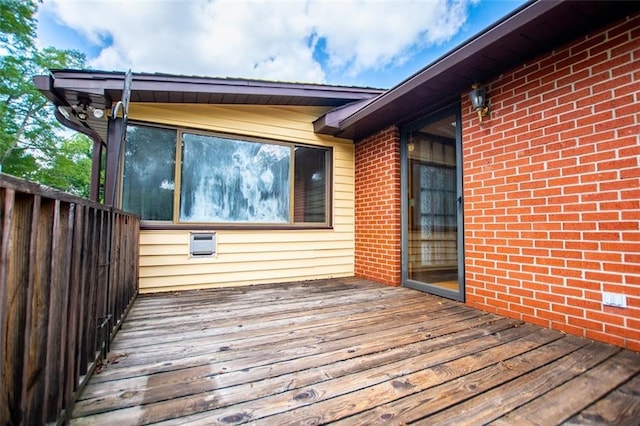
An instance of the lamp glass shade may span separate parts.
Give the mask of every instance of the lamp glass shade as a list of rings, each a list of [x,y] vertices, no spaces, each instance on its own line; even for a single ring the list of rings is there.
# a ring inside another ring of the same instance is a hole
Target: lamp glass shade
[[[477,110],[485,107],[486,101],[486,90],[483,88],[477,88],[472,90],[469,95],[473,108]]]
[[[97,119],[101,119],[104,115],[104,111],[103,110],[98,108],[94,108],[92,112],[94,117]]]

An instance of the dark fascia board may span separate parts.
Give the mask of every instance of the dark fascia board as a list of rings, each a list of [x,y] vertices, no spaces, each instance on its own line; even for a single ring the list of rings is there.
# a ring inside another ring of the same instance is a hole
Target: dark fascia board
[[[519,26],[556,6],[558,2],[550,0],[526,5],[530,7],[536,6],[535,13],[524,13],[529,10],[525,5],[510,16],[485,32],[458,47],[436,60],[426,67],[377,98],[371,103],[343,121],[340,127],[345,129],[353,125],[362,117],[406,95],[436,76],[441,75],[449,71],[458,63],[470,57],[500,39],[513,27]]]
[[[321,134],[334,135],[340,133],[340,124],[345,118],[350,116],[355,112],[363,108],[376,98],[372,98],[354,102],[340,107],[338,107],[333,109],[320,117],[320,118],[313,122],[315,132]]]
[[[58,106],[62,105],[67,106],[66,101],[53,90],[53,79],[51,75],[38,75],[33,77],[33,82],[36,88],[55,105]]]
[[[150,92],[219,94],[281,96],[320,99],[342,100],[348,102],[375,97],[383,93],[382,89],[324,85],[316,84],[274,82],[255,80],[231,79],[181,76],[160,74],[133,73],[132,92]],[[67,70],[50,70],[53,77],[54,89],[60,90],[89,92],[94,94],[122,90],[125,74],[118,72]]]
[[[34,84],[38,90],[53,103],[56,108],[59,106],[70,106],[66,99],[58,94],[58,92],[53,89],[53,79],[51,75],[40,75],[32,77]],[[67,119],[56,109],[55,114],[57,119],[66,126],[74,130],[85,134],[91,137],[93,140],[104,144],[104,141],[99,134],[92,129],[85,123],[75,122]]]
[[[407,119],[405,106],[419,98],[430,100],[433,105],[413,105],[413,112],[424,113],[443,107],[443,103],[455,101],[473,82],[484,83],[475,79],[480,75],[484,79],[492,78],[545,51],[549,51],[585,33],[585,27],[573,29],[574,20],[585,19],[576,15],[576,11],[584,10],[592,13],[587,19],[593,30],[640,8],[640,2],[628,2],[616,3],[605,1],[580,1],[532,0],[500,21],[430,64],[414,75],[375,99],[340,122],[339,131],[332,133],[337,136],[359,139],[394,124],[401,124],[402,120]],[[509,40],[538,34],[548,28],[539,28],[535,25],[546,17],[552,19],[563,29],[558,32],[558,40],[549,40],[549,35],[542,35],[545,40],[542,46],[535,40],[530,51],[518,51],[515,58],[490,71],[471,72],[472,68],[492,55],[492,50],[508,47]],[[446,93],[433,93],[444,86]],[[607,10],[606,14],[596,12]]]

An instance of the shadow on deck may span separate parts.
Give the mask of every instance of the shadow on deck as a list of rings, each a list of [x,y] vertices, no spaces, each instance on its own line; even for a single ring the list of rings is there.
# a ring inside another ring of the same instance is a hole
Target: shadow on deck
[[[258,424],[403,424],[407,423],[440,424],[635,424],[640,416],[640,354],[593,342],[464,307],[463,305],[408,289],[386,287],[363,280],[353,278],[139,296],[112,346],[108,365],[92,378],[74,407],[72,424],[138,424],[158,422],[165,424],[234,424],[246,422]]]

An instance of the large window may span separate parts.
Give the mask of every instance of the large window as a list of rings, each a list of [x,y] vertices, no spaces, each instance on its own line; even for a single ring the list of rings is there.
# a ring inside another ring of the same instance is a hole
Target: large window
[[[122,208],[127,211],[134,212],[146,220],[163,221],[173,221],[175,155],[176,151],[176,134],[175,130],[134,126],[128,126],[127,131],[127,141],[124,158],[122,198]]]
[[[261,140],[256,140],[170,129],[129,125],[124,157],[122,205],[125,210],[140,214],[142,219],[175,223],[279,226],[286,225],[329,225],[330,149]]]

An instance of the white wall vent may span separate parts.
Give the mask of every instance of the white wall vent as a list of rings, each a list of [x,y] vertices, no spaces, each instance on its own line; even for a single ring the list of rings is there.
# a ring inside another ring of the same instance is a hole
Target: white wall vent
[[[190,257],[211,257],[215,256],[216,250],[216,237],[215,233],[190,233]]]

